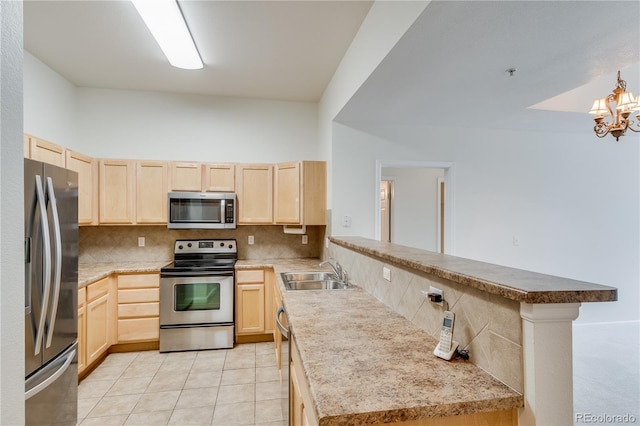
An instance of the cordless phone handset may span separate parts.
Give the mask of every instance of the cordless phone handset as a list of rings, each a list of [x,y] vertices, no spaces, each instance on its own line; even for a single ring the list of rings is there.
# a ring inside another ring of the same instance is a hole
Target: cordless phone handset
[[[458,343],[453,340],[453,331],[455,316],[453,312],[449,311],[445,311],[440,336],[440,340],[433,353],[437,356],[446,360],[450,360],[458,347]]]

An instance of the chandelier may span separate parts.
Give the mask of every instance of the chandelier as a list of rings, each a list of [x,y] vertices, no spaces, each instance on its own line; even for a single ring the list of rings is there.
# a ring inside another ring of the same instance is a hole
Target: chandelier
[[[620,78],[620,71],[618,71],[616,88],[607,97],[595,100],[589,113],[594,115],[595,124],[594,129],[596,135],[600,138],[610,134],[618,141],[620,136],[624,136],[627,128],[634,132],[640,132],[640,112],[636,116],[638,122],[628,119],[632,112],[640,111],[640,95],[635,100],[632,93],[626,91],[626,82]],[[606,122],[604,118],[611,115],[611,122]],[[615,117],[614,115],[612,105],[615,102]]]

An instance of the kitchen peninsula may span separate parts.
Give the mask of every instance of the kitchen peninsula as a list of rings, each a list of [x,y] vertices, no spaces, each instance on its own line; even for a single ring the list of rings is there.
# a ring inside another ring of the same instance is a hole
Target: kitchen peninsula
[[[580,303],[618,300],[616,288],[505,267],[357,237],[330,237],[329,255],[341,263],[356,284],[401,315],[436,338],[442,318],[442,308],[426,301],[424,292],[432,285],[442,289],[450,310],[456,313],[454,336],[462,348],[469,349],[472,362],[524,396],[524,407],[518,411],[518,425],[571,424],[573,415],[572,351],[572,320],[577,319]],[[390,269],[391,281],[383,280],[383,268]],[[291,297],[284,297],[285,305]],[[336,328],[342,323],[336,320]]]

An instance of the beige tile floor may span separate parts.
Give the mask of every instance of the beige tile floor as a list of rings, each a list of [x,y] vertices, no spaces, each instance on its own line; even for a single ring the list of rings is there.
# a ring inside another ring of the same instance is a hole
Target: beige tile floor
[[[284,425],[279,375],[276,365],[274,343],[241,344],[230,350],[220,350],[162,353],[152,351],[110,354],[101,365],[80,383],[78,393],[78,424],[87,425]]]

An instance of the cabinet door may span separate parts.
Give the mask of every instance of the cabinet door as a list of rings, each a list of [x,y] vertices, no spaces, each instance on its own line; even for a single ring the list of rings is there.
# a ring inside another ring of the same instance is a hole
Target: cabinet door
[[[238,201],[238,214],[237,218],[239,224],[271,224],[273,221],[273,165],[249,165],[245,164],[236,166],[236,186]]]
[[[186,162],[171,162],[171,173],[170,186],[172,191],[185,191],[198,192],[202,190],[202,168],[200,163]]]
[[[235,192],[235,164],[204,164],[204,191],[211,192]]]
[[[277,285],[274,271],[271,269],[265,270],[265,333],[273,334],[276,327],[275,324],[275,314],[277,310],[277,307],[275,307],[275,301],[274,286]]]
[[[98,358],[103,353],[107,350],[110,345],[110,339],[109,314],[110,308],[108,295],[104,295],[87,304],[86,311],[86,317],[87,323],[86,328],[87,342],[86,346],[87,350],[87,364],[89,365]]]
[[[61,167],[65,167],[65,148],[59,145],[45,140],[33,137],[30,137],[30,158],[39,161],[55,165]]]
[[[237,310],[236,315],[237,323],[237,334],[260,334],[264,332],[264,308],[265,296],[264,284],[241,284],[237,286]]]
[[[86,346],[86,288],[82,288],[78,290],[78,375],[87,367]]]
[[[79,225],[98,225],[98,164],[97,160],[69,149],[66,149],[66,168],[78,172],[78,221]]]
[[[128,160],[100,160],[99,167],[100,203],[99,209],[100,213],[99,220],[100,224],[134,224],[134,177],[133,162]]]
[[[281,224],[302,224],[301,209],[301,188],[302,186],[300,172],[300,162],[286,163],[275,165],[274,215],[275,222]]]
[[[157,161],[138,161],[136,164],[136,223],[143,224],[167,224],[168,166],[167,162]]]

